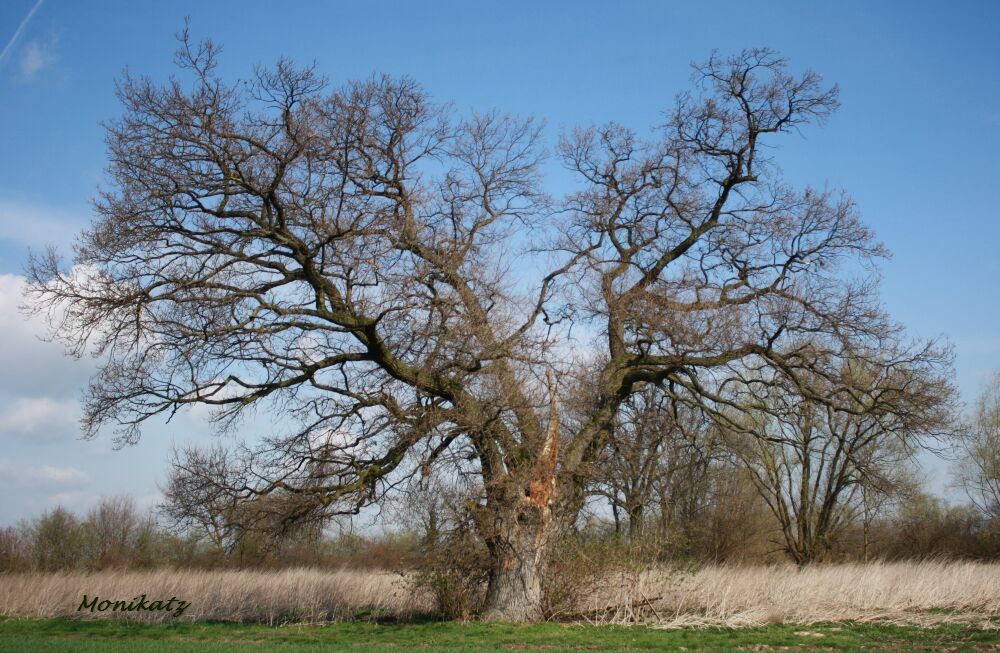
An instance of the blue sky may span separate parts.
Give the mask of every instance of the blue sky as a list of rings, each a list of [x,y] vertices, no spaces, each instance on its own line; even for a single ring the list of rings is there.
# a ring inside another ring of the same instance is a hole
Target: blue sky
[[[93,365],[62,358],[57,347],[37,341],[40,325],[23,320],[16,310],[26,249],[52,243],[64,249],[90,217],[89,201],[102,181],[104,160],[101,122],[118,114],[113,82],[125,67],[163,80],[170,71],[175,34],[189,15],[195,37],[209,36],[225,46],[221,69],[229,77],[246,76],[252,66],[285,55],[302,62],[314,60],[334,82],[381,72],[414,77],[438,100],[452,100],[458,109],[499,109],[545,119],[550,140],[563,128],[613,119],[639,129],[658,123],[676,93],[687,88],[691,61],[752,46],[770,46],[790,58],[795,69],[813,68],[840,85],[842,108],[825,127],[786,139],[776,157],[790,182],[845,188],[894,257],[884,265],[883,298],[888,310],[916,336],[948,336],[956,346],[959,385],[967,402],[1000,361],[1000,213],[995,198],[1000,170],[1000,2],[988,2],[572,2],[455,3],[75,2],[68,0],[6,0],[0,4],[0,333],[0,474],[13,480],[0,507],[0,526],[61,502],[82,511],[99,495],[127,492],[154,503],[169,444],[211,438],[195,414],[152,428],[139,446],[113,452],[108,441],[78,442],[73,422],[77,399]],[[927,460],[931,486],[941,489],[948,481],[946,464]],[[549,190],[563,191],[566,177],[556,170]]]

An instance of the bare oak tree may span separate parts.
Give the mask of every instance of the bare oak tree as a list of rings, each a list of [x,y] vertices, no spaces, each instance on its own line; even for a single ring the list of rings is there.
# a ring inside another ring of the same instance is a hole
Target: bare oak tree
[[[138,439],[143,421],[196,404],[214,405],[219,426],[234,425],[256,408],[283,412],[288,426],[242,457],[227,477],[226,491],[243,498],[295,493],[286,522],[356,511],[460,448],[483,493],[471,510],[492,558],[485,616],[522,621],[539,616],[542,572],[554,535],[574,521],[621,405],[643,383],[661,384],[676,401],[721,415],[725,378],[763,367],[783,378],[798,378],[811,361],[795,348],[798,336],[824,334],[830,356],[843,356],[890,331],[870,277],[846,278],[842,262],[869,264],[884,253],[843,193],[787,187],[767,157],[769,141],[827,117],[837,106],[837,93],[812,72],[792,76],[785,61],[768,50],[750,50],[696,67],[696,85],[646,139],[615,124],[576,130],[562,138],[557,153],[581,183],[565,201],[551,201],[542,190],[540,127],[493,111],[463,117],[434,102],[412,80],[377,77],[332,88],[316,71],[283,61],[243,82],[227,83],[216,74],[217,47],[185,37],[178,58],[182,76],[164,83],[126,75],[117,90],[125,113],[107,126],[109,188],[96,201],[97,219],[78,241],[74,268],[66,271],[53,254],[35,259],[29,267],[31,305],[54,316],[53,331],[78,356],[90,348],[104,361],[88,392],[83,427],[90,436],[109,425],[124,443]],[[581,418],[560,429],[557,398],[574,366],[573,349],[587,351],[592,401]]]

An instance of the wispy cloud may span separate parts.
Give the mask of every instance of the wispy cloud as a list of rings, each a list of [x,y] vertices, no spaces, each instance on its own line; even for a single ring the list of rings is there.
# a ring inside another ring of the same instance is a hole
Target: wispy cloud
[[[0,53],[0,66],[7,60],[14,46],[31,19],[43,3],[44,0],[38,0],[20,23],[14,33]]]
[[[49,245],[66,246],[71,243],[76,233],[86,226],[86,216],[72,214],[63,210],[37,204],[5,200],[0,197],[0,240],[8,240],[21,245],[38,248]]]
[[[41,338],[49,332],[45,316],[37,315],[28,318],[18,309],[25,301],[24,294],[26,279],[21,275],[0,274],[0,427],[9,430],[0,432],[0,451],[3,446],[5,432],[22,439],[27,435],[33,440],[45,435],[66,439],[76,438],[79,434],[76,419],[79,414],[79,405],[70,405],[69,400],[79,395],[95,370],[96,361],[90,358],[78,360],[65,356],[63,346],[54,342],[45,342]],[[47,411],[50,416],[47,422],[41,418]],[[55,403],[45,404],[45,398]]]
[[[16,399],[0,411],[0,432],[11,432],[21,434],[39,434],[54,433],[57,437],[73,431],[79,414],[79,406],[75,400],[59,400],[47,397],[22,397]]]
[[[43,69],[56,61],[56,57],[53,51],[52,44],[43,45],[37,40],[33,40],[25,47],[19,62],[19,66],[22,79],[26,81],[31,81]]]
[[[26,477],[39,483],[55,484],[62,485],[76,485],[85,484],[90,481],[90,476],[85,472],[76,468],[70,467],[60,467],[44,464],[37,467],[26,470]]]
[[[63,467],[46,464],[38,466],[20,465],[10,461],[0,460],[0,470],[7,478],[24,487],[47,487],[52,488],[81,487],[90,483],[92,477],[84,471],[70,466]]]

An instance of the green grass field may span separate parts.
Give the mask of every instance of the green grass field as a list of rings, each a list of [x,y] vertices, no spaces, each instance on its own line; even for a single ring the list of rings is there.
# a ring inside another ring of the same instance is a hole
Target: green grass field
[[[349,623],[314,626],[296,625],[277,627],[223,623],[127,624],[112,621],[16,620],[0,620],[0,650],[52,653],[76,652],[143,653],[270,651],[288,652],[356,651],[497,651],[751,651],[1000,651],[1000,631],[953,625],[926,628],[863,624],[830,624],[814,626],[777,625],[759,629],[714,629],[656,630],[640,627],[604,627],[552,624],[521,626],[502,624],[437,622],[396,624]]]

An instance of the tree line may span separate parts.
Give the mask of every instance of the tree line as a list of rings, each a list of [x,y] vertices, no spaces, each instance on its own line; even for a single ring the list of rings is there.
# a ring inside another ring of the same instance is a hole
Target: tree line
[[[957,443],[951,443],[955,486],[968,500],[952,506],[922,488],[923,475],[912,455],[890,432],[874,438],[852,420],[832,420],[827,406],[815,414],[805,402],[786,415],[795,437],[766,439],[725,432],[693,411],[662,406],[666,397],[651,386],[628,400],[618,419],[619,436],[603,453],[588,492],[590,500],[571,532],[558,543],[556,561],[588,549],[605,560],[647,563],[796,563],[926,559],[1000,559],[1000,370],[984,386]],[[226,449],[177,451],[163,489],[163,502],[144,513],[127,496],[103,498],[82,517],[60,506],[0,531],[0,571],[45,571],[119,568],[308,566],[372,568],[419,571],[440,582],[478,581],[488,572],[488,561],[468,516],[468,491],[457,478],[425,480],[388,508],[383,522],[392,527],[376,537],[316,526],[285,534],[246,520],[239,503],[228,504],[204,495],[217,486],[191,486],[204,475],[190,465],[206,465],[226,470]],[[837,458],[858,438],[862,455]],[[775,429],[765,418],[759,428]]]

